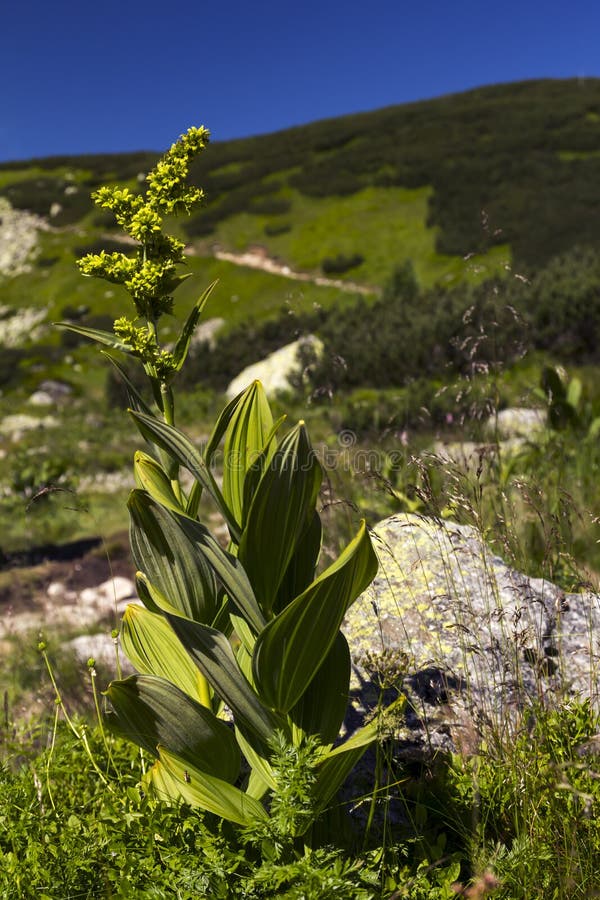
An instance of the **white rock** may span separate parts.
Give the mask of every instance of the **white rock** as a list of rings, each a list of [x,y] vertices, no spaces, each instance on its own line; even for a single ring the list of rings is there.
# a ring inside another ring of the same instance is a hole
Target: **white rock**
[[[46,592],[49,599],[54,600],[60,600],[72,603],[76,598],[75,591],[69,590],[63,582],[53,582],[48,585]]]
[[[519,407],[511,407],[501,411],[495,416],[490,417],[486,424],[486,431],[492,437],[498,437],[498,439],[507,439],[517,437],[531,439],[538,436],[545,430],[547,422],[547,414],[545,410]]]
[[[300,351],[307,347],[319,356],[323,351],[323,344],[317,336],[309,335],[279,349],[261,361],[246,368],[230,383],[226,391],[226,399],[232,399],[256,380],[261,382],[268,396],[273,396],[279,393],[284,393],[292,390],[290,379],[293,375],[298,373],[301,365]]]
[[[131,580],[122,576],[116,576],[98,586],[84,589],[79,593],[79,603],[86,607],[95,609],[100,617],[114,612],[116,608],[119,612],[126,602],[136,596],[135,586]]]
[[[0,433],[11,436],[13,441],[18,441],[25,432],[37,429],[42,429],[55,427],[59,424],[57,420],[50,416],[39,418],[22,414],[16,414],[5,416],[0,423]]]
[[[225,319],[218,317],[214,317],[203,322],[196,328],[192,340],[192,346],[196,346],[206,341],[210,348],[214,348],[216,341],[216,336],[218,332],[225,323]]]
[[[117,648],[111,635],[106,633],[100,633],[91,635],[82,635],[67,642],[66,647],[73,651],[78,660],[85,664],[90,658],[95,660],[96,664],[101,666],[116,674],[117,668]],[[123,675],[130,674],[135,670],[121,651],[118,657]]]
[[[49,406],[54,405],[53,399],[50,394],[42,390],[38,390],[33,393],[28,399],[28,404],[36,406]]]
[[[0,198],[0,275],[13,276],[30,270],[29,262],[36,252],[38,243],[38,231],[47,229],[47,224],[43,219],[27,211],[13,209],[6,198]]]
[[[34,341],[38,340],[42,331],[42,322],[46,318],[47,310],[42,308],[25,307],[17,311],[5,306],[0,306],[0,344],[5,346],[14,347],[19,346],[29,341]],[[2,263],[0,259],[0,272],[2,269]]]

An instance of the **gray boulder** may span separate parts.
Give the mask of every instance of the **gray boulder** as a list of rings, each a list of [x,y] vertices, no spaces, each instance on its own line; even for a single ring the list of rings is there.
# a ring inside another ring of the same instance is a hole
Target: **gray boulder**
[[[372,533],[381,568],[372,585],[349,610],[344,625],[353,660],[353,704],[357,721],[374,709],[383,688],[388,700],[402,693],[409,699],[395,731],[399,755],[414,759],[438,751],[474,750],[483,730],[492,728],[498,737],[509,735],[534,701],[578,694],[598,701],[595,668],[600,632],[600,597],[589,593],[566,595],[559,587],[542,579],[531,578],[509,567],[490,551],[474,528],[402,513],[381,521]]]

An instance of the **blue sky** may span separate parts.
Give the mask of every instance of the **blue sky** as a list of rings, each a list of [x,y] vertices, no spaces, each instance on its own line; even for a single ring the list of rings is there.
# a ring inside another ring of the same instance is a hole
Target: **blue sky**
[[[485,84],[543,77],[600,77],[600,4],[591,0],[556,0],[489,3],[484,0],[370,0],[311,0],[250,2],[154,2],[63,0],[16,0],[3,11],[0,53],[0,161],[60,154],[144,149],[163,150],[192,124],[208,126],[215,140],[259,134],[314,120],[455,92]]]

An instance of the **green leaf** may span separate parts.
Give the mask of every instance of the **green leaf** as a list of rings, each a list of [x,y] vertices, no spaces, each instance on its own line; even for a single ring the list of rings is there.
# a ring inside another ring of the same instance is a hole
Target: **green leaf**
[[[121,340],[113,333],[102,330],[94,329],[65,322],[52,323],[57,326],[81,335],[97,342],[108,346],[116,350],[130,354],[132,353],[132,348]]]
[[[230,511],[216,482],[203,458],[188,438],[178,429],[155,418],[133,410],[129,410],[131,415],[136,423],[143,437],[169,453],[180,465],[189,470],[194,477],[199,481],[213,499],[227,524],[233,539],[239,542],[240,532],[238,524]]]
[[[147,578],[144,573],[138,571],[135,573],[136,589],[138,597],[146,609],[157,614],[162,614],[162,606],[157,603],[152,595],[151,588]]]
[[[285,415],[279,418],[274,424],[266,439],[265,445],[262,452],[248,470],[245,476],[243,486],[243,511],[242,526],[245,526],[246,522],[247,513],[250,508],[261,479],[276,449],[275,437],[282,424],[287,419]]]
[[[205,681],[183,647],[163,615],[152,612],[138,605],[130,604],[126,608],[122,619],[120,637],[123,650],[134,667],[142,674],[156,675],[169,681],[200,703],[207,705],[204,687]]]
[[[566,396],[567,403],[577,412],[581,399],[582,391],[582,383],[580,379],[574,376],[569,383]]]
[[[262,609],[267,617],[271,615],[279,589],[299,541],[311,525],[322,478],[322,470],[311,445],[303,422],[300,422],[286,437],[273,457],[258,486],[248,513],[238,552]]]
[[[257,634],[264,627],[266,621],[261,611],[243,566],[237,558],[223,549],[219,543],[201,523],[183,516],[176,516],[177,522],[188,537],[195,545],[222,585],[232,606],[241,614]]]
[[[203,555],[181,525],[181,520],[165,509],[144,491],[133,490],[128,501],[130,516],[130,544],[135,565],[172,605],[189,618],[203,622],[211,622],[220,603],[215,576]]]
[[[175,371],[180,371],[184,363],[188,353],[191,339],[196,328],[204,307],[212,291],[217,283],[217,281],[213,281],[205,290],[192,309],[184,325],[173,350],[173,354],[175,365]]]
[[[230,643],[224,635],[215,629],[166,613],[167,618],[177,636],[198,667],[217,693],[233,712],[236,724],[248,737],[253,736],[266,746],[274,730],[282,728],[282,720],[264,707],[256,693],[242,673],[238,665]]]
[[[112,728],[156,756],[160,744],[179,756],[188,764],[197,765],[210,774],[233,783],[239,774],[240,754],[232,729],[210,711],[167,680],[156,676],[134,675],[124,680],[111,682],[106,692],[114,711],[107,717]]]
[[[334,749],[329,751],[317,765],[317,779],[313,789],[314,811],[315,817],[321,813],[357,764],[366,750],[377,738],[380,732],[380,722],[375,718],[356,732],[345,742]],[[395,710],[399,711],[405,704],[405,697],[401,697],[386,709],[386,714]]]
[[[263,452],[273,426],[271,411],[262,385],[255,380],[240,396],[230,417],[224,437],[223,495],[238,523],[243,523],[244,489],[244,482],[247,472],[257,461]],[[267,452],[264,464],[270,459]]]
[[[137,388],[130,379],[124,367],[113,357],[105,351],[101,351],[102,355],[106,357],[118,372],[126,387],[127,391],[129,407],[145,413],[152,416],[152,411]]]
[[[315,509],[310,525],[298,542],[278,591],[274,611],[278,613],[309,586],[314,579],[321,548],[322,536],[322,524],[318,513]]]
[[[243,755],[251,767],[252,772],[256,774],[256,780],[258,783],[254,788],[258,791],[252,795],[260,798],[261,794],[257,792],[262,788],[264,790],[270,789],[274,791],[278,789],[278,785],[273,773],[272,769],[267,758],[259,753],[238,728],[236,728],[236,738]]]
[[[159,504],[175,512],[182,512],[183,509],[173,490],[172,483],[164,469],[157,460],[142,451],[137,450],[134,455],[134,474],[136,483],[139,488],[144,490]]]
[[[222,818],[242,826],[250,826],[257,821],[267,821],[268,815],[260,802],[227,782],[211,775],[188,763],[177,755],[161,747],[159,760],[154,766],[152,772],[152,781],[159,796],[162,790],[170,797],[179,797],[192,806],[204,809]]]
[[[331,649],[301,698],[289,712],[289,717],[298,733],[296,743],[304,736],[317,735],[323,745],[332,745],[337,738],[348,707],[351,661],[347,640],[339,630]]]
[[[300,699],[331,650],[347,609],[371,582],[377,570],[377,561],[364,521],[358,533],[336,561],[315,580],[309,587],[270,622],[257,638],[253,656],[254,684],[265,705],[282,712],[288,712]]]

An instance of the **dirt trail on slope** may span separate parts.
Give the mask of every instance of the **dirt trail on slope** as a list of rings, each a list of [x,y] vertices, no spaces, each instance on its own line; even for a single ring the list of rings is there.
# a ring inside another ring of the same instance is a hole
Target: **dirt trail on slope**
[[[295,280],[313,283],[320,286],[331,286],[348,293],[358,293],[364,295],[377,295],[381,292],[376,288],[338,279],[331,279],[324,276],[314,275],[293,270],[288,266],[268,256],[260,250],[251,250],[241,253],[236,253],[215,249],[212,254],[218,259],[230,262],[236,265],[253,268]]]

